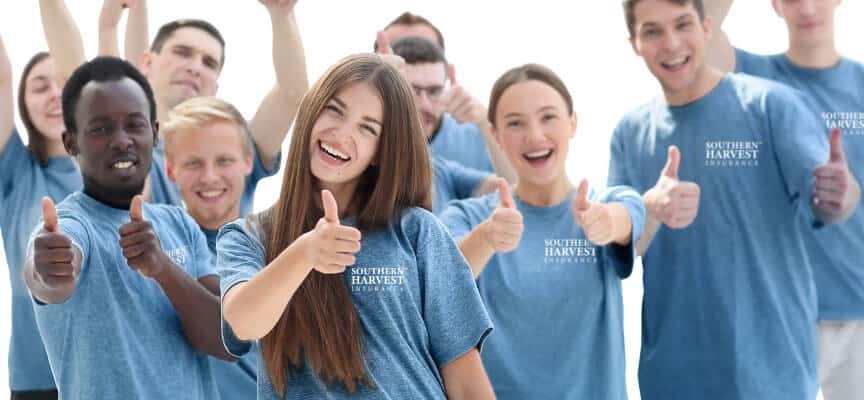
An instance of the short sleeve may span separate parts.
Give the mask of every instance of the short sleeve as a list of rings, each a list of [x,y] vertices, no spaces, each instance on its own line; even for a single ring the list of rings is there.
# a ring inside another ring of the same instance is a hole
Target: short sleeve
[[[736,59],[735,72],[746,74],[759,77],[771,78],[773,74],[771,70],[771,65],[768,57],[751,53],[735,47],[735,57]]]
[[[799,96],[804,95],[800,92],[785,87],[769,94],[766,107],[774,155],[779,165],[788,197],[794,203],[800,214],[809,221],[817,222],[811,206],[811,200],[814,189],[814,172],[816,167],[826,162],[829,156],[828,132]]]
[[[439,220],[428,213],[414,213],[415,223],[419,224],[417,236],[415,242],[418,267],[423,277],[423,314],[430,341],[430,351],[436,364],[440,368],[475,348],[481,349],[483,342],[492,329],[492,324],[483,304],[473,278],[471,270],[455,243]]]
[[[20,176],[15,173],[11,173],[11,171],[22,171],[28,164],[32,162],[32,154],[24,145],[17,131],[13,129],[12,133],[7,142],[0,153],[0,171],[4,171],[0,175],[0,199],[4,199],[8,197],[16,180]],[[8,208],[13,205],[7,205]]]
[[[458,199],[464,199],[472,197],[483,182],[491,176],[490,173],[467,167],[457,162],[444,159],[442,162],[448,174],[453,185],[453,191]]]
[[[483,198],[477,199],[454,200],[449,202],[445,210],[439,214],[440,220],[448,230],[451,236],[457,241],[462,239],[466,236],[481,222],[490,216],[481,214],[491,214],[491,212],[483,213],[478,204]]]
[[[253,168],[252,172],[247,179],[247,185],[255,186],[260,180],[273,175],[279,170],[279,166],[281,163],[281,150],[274,156],[268,165],[264,165],[256,145],[253,145],[254,152],[253,163]]]
[[[627,210],[630,217],[632,229],[630,243],[625,246],[618,245],[614,243],[607,245],[607,261],[611,264],[622,279],[629,277],[632,272],[633,265],[637,257],[636,250],[636,244],[641,237],[644,231],[646,216],[646,211],[643,199],[634,189],[624,186],[618,186],[609,188],[603,191],[598,195],[599,201],[604,203],[617,202],[622,204]]]
[[[248,232],[241,227],[245,220],[238,220],[221,228],[217,240],[216,248],[217,256],[217,268],[220,278],[221,299],[235,285],[250,280],[265,265],[263,249],[257,239],[250,236]],[[223,312],[221,323],[221,332],[224,346],[228,353],[237,358],[242,357],[252,349],[252,342],[239,339],[235,334],[225,319]]]
[[[610,147],[610,157],[608,174],[607,179],[607,186],[611,187],[625,185],[633,185],[634,183],[631,176],[628,173],[628,159],[625,152],[625,142],[624,138],[625,132],[624,123],[622,120],[615,129],[612,135]]]

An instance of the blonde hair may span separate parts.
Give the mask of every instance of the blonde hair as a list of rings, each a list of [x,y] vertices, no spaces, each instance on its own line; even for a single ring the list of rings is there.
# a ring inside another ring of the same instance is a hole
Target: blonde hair
[[[224,100],[214,97],[205,96],[191,98],[175,106],[169,113],[167,121],[160,127],[164,141],[166,159],[171,159],[172,147],[171,143],[174,137],[184,131],[191,128],[199,128],[220,122],[232,123],[238,127],[238,133],[242,135],[241,140],[244,146],[243,153],[247,156],[252,156],[252,141],[250,129],[245,119],[236,107]]]

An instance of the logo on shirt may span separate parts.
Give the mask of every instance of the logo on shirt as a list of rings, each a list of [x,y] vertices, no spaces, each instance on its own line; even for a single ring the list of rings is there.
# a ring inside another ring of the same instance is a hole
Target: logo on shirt
[[[551,264],[597,263],[597,248],[591,242],[586,239],[544,239],[544,264]]]
[[[169,258],[170,258],[173,263],[179,266],[185,266],[188,259],[189,258],[187,248],[185,247],[180,247],[164,251]]]
[[[405,284],[405,276],[406,268],[402,267],[373,267],[355,266],[348,269],[350,286],[352,291],[356,293],[365,292],[400,291],[404,290]]]
[[[845,135],[855,135],[864,136],[864,112],[823,112],[821,116],[824,123],[828,129],[840,128]]]
[[[705,165],[711,167],[754,167],[759,166],[759,157],[761,149],[762,141],[705,141]]]

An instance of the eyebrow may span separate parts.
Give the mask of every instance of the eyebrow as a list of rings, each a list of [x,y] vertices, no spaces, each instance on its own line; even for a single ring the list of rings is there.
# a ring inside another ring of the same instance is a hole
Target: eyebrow
[[[111,117],[103,115],[99,115],[93,117],[86,122],[89,124],[93,123],[106,122],[113,122],[113,119]],[[127,113],[125,117],[147,118],[146,114],[142,112],[138,111],[132,111],[134,112]]]
[[[552,110],[552,111],[556,110],[555,106],[551,105],[547,105],[537,110],[537,114],[548,110]],[[506,113],[503,117],[503,118],[516,117],[520,117],[524,115],[521,113],[516,112],[512,112],[507,114]]]
[[[337,96],[334,95],[332,99],[335,102],[341,107],[345,109],[349,108],[348,107],[346,103]],[[362,119],[368,122],[371,122],[383,127],[383,123],[371,117],[365,116],[363,116]]]
[[[34,76],[29,78],[28,80],[31,81],[48,81],[52,80],[47,76],[45,75],[37,75],[39,76]]]
[[[678,23],[683,21],[692,19],[692,15],[688,13],[686,13],[679,16],[674,19],[674,23]],[[658,23],[653,21],[649,21],[644,23],[639,27],[655,27],[661,25]]]

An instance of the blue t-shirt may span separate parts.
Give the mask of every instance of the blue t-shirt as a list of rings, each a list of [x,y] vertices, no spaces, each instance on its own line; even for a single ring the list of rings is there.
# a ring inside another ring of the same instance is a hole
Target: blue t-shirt
[[[472,278],[471,271],[455,243],[441,223],[430,213],[420,209],[408,209],[389,228],[363,232],[361,252],[356,254],[356,264],[347,268],[343,276],[362,324],[365,344],[364,359],[369,379],[377,389],[362,386],[352,397],[340,383],[327,389],[306,364],[289,378],[285,399],[445,399],[443,383],[439,370],[447,364],[482,344],[492,327]],[[266,264],[264,252],[257,230],[245,220],[238,220],[222,228],[217,244],[218,264],[223,295],[236,284],[252,279]],[[263,363],[259,360],[258,399],[279,399],[273,390]],[[227,350],[239,355],[248,350],[248,342],[239,342],[224,322],[223,335]]]
[[[220,400],[243,400],[253,398],[257,392],[257,354],[250,351],[235,362],[228,362],[212,357],[210,359],[211,369],[220,394]],[[212,262],[215,263],[217,258],[216,249],[216,243],[218,231],[201,228],[206,237],[208,247],[210,251]]]
[[[449,160],[457,162],[467,167],[493,174],[494,170],[488,150],[479,127],[472,123],[459,123],[450,114],[444,113],[441,118],[441,124],[433,136],[429,147],[432,153]]]
[[[816,332],[817,302],[811,267],[803,247],[802,231],[816,221],[810,206],[815,167],[828,159],[828,144],[818,120],[806,118],[807,108],[792,89],[772,82],[743,75],[727,75],[710,93],[686,106],[671,106],[660,97],[623,117],[612,137],[609,185],[628,185],[643,193],[654,185],[667,160],[667,147],[677,145],[681,152],[679,179],[700,184],[701,202],[696,220],[684,230],[661,227],[643,258],[644,272],[643,324],[639,380],[642,399],[748,399],[775,400],[815,398],[816,392]]]
[[[823,69],[812,69],[796,66],[783,54],[768,56],[759,56],[736,49],[737,61],[737,71],[781,82],[801,91],[811,107],[811,113],[824,123],[826,132],[839,126],[843,132],[842,142],[850,172],[860,180],[864,177],[864,64],[843,58],[834,67]],[[819,318],[825,320],[864,320],[864,244],[864,208],[859,204],[852,216],[844,223],[828,225],[820,230],[804,230],[804,240],[814,271],[815,281],[819,296]]]
[[[186,339],[176,310],[158,283],[129,267],[119,245],[119,227],[129,221],[129,211],[110,207],[80,192],[75,192],[57,205],[59,226],[81,252],[83,258],[76,288],[72,296],[61,304],[34,304],[39,331],[42,335],[61,398],[65,400],[128,399],[214,399],[218,396],[206,355],[195,350]],[[204,236],[195,222],[179,207],[144,203],[143,218],[151,222],[163,249],[175,264],[196,279],[216,274]],[[41,227],[41,222],[31,236],[31,243]]]
[[[66,156],[49,158],[46,165],[42,166],[35,154],[25,147],[18,133],[14,131],[0,154],[0,225],[9,272],[12,298],[12,320],[8,362],[9,384],[12,391],[48,390],[55,387],[45,350],[37,328],[29,292],[22,278],[22,270],[26,252],[27,239],[32,229],[41,216],[41,197],[48,196],[57,204],[70,193],[81,188],[82,182],[77,166],[73,158]]]
[[[157,204],[168,204],[182,206],[182,198],[176,185],[168,179],[165,163],[165,158],[163,141],[159,141],[153,150],[153,157],[150,174],[151,202]],[[251,174],[246,177],[240,204],[241,217],[251,213],[253,207],[255,190],[260,180],[273,175],[278,171],[281,157],[281,153],[272,159],[270,165],[264,166],[256,147],[253,144],[253,168]]]
[[[433,212],[437,215],[445,209],[449,201],[469,198],[473,196],[475,192],[479,187],[491,174],[486,172],[463,166],[457,162],[452,161],[433,155],[432,160],[433,184]]]
[[[598,247],[588,241],[571,213],[574,191],[561,203],[548,207],[534,207],[515,198],[516,207],[523,214],[524,230],[518,246],[513,252],[494,254],[477,280],[479,291],[496,329],[486,342],[482,356],[485,368],[499,400],[545,399],[576,400],[587,399],[626,400],[621,279],[630,275],[635,257],[635,244],[644,229],[645,209],[640,195],[626,186],[590,193],[589,200],[601,202],[621,202],[629,211],[633,228],[632,243],[628,246],[610,245]],[[456,239],[463,237],[492,214],[500,203],[500,194],[494,193],[478,198],[452,202],[440,217]]]

